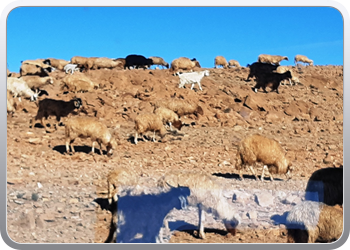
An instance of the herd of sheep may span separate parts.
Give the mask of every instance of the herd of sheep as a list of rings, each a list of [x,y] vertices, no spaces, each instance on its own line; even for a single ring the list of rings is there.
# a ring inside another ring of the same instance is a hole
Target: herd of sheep
[[[234,235],[240,219],[237,213],[222,193],[223,187],[215,178],[205,172],[187,171],[170,171],[158,180],[158,187],[163,190],[160,194],[139,196],[130,194],[123,196],[119,195],[121,187],[137,185],[138,180],[132,170],[124,167],[118,167],[107,176],[108,200],[113,208],[113,214],[108,238],[105,242],[138,242],[132,237],[142,229],[145,234],[143,240],[147,242],[161,242],[159,232],[166,214],[173,208],[182,209],[187,206],[194,206],[198,208],[198,236],[205,239],[203,211],[211,211],[213,215],[222,220],[228,232]],[[202,78],[209,75],[209,70],[193,72],[195,68],[201,67],[197,60],[181,57],[172,61],[170,65],[159,57],[146,58],[139,55],[130,55],[125,58],[114,59],[93,57],[89,58],[76,56],[67,61],[50,58],[43,60],[27,60],[22,62],[19,75],[8,72],[7,85],[7,110],[10,115],[16,110],[16,104],[21,103],[21,97],[36,101],[44,85],[54,83],[49,73],[55,70],[67,72],[62,81],[61,89],[76,92],[90,91],[98,87],[81,71],[118,68],[123,69],[140,68],[147,69],[154,65],[163,66],[179,79],[179,88],[183,88],[186,84],[191,84],[191,91],[196,83],[201,91],[202,89],[200,82]],[[289,213],[286,220],[288,231],[288,242],[333,242],[341,236],[343,228],[342,212],[333,207],[335,204],[343,205],[343,169],[330,168],[319,171],[311,177],[306,191],[310,197],[300,204],[296,205]],[[32,118],[30,125],[33,129],[38,119],[47,132],[54,132],[57,128],[58,124],[46,125],[49,116],[54,116],[59,123],[64,116],[66,153],[75,152],[72,144],[76,138],[91,138],[93,154],[97,142],[102,153],[102,144],[107,148],[107,156],[111,156],[118,145],[117,135],[102,122],[94,117],[70,115],[82,107],[82,100],[77,98],[67,101],[46,98],[39,100],[37,114]],[[263,181],[265,173],[273,181],[272,174],[285,174],[289,179],[293,169],[278,141],[255,134],[243,139],[238,146],[235,169],[239,171],[239,176],[243,181],[242,168],[249,168],[258,181],[258,175],[254,169],[258,161],[264,165],[261,177]],[[162,138],[168,131],[166,126],[180,130],[183,124],[180,117],[190,114],[203,114],[203,109],[198,103],[177,98],[161,99],[151,103],[155,112],[138,115],[134,120],[135,125],[134,144],[147,132],[153,132],[153,142],[158,132]],[[256,93],[260,87],[266,92],[266,87],[270,87],[278,93],[278,88],[282,81],[288,80],[297,83],[298,79],[286,68],[279,65],[282,60],[288,60],[287,56],[276,56],[261,54],[257,61],[248,66],[250,70],[247,79],[255,77],[256,84],[253,89]],[[223,56],[216,56],[213,67],[223,66],[223,68],[240,67],[239,63],[233,59],[228,62]],[[294,59],[295,64],[302,62],[313,66],[313,61],[304,56],[298,55]],[[142,205],[145,213],[141,218],[136,208]]]

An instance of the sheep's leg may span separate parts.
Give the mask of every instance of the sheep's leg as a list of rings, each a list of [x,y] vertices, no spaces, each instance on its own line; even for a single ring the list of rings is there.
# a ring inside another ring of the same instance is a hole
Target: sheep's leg
[[[202,87],[201,86],[200,82],[198,82],[198,85],[201,91],[203,91]]]
[[[256,180],[260,180],[259,179],[253,168],[253,166],[249,166],[250,169],[254,176],[255,176]]]
[[[137,144],[138,137],[138,133],[136,131],[134,138],[134,144]]]
[[[268,170],[266,165],[264,165],[263,168],[261,177],[261,181],[265,181],[264,180],[265,169]]]
[[[204,226],[205,215],[202,209],[201,204],[199,204],[198,207],[199,222],[198,229],[198,236],[203,239],[205,239]]]
[[[152,141],[155,142],[156,142],[155,137],[156,130],[155,132],[154,130],[153,137]]]
[[[69,151],[69,147],[70,143],[69,144],[70,140],[71,139],[66,139],[66,153],[69,153],[70,149]]]
[[[240,179],[243,181],[244,181],[244,179],[242,173],[242,169],[240,169],[239,174]]]
[[[172,131],[172,124],[173,123],[169,122],[169,126],[171,131]]]
[[[94,140],[92,143],[92,149],[90,153],[90,154],[94,154],[95,142]]]
[[[196,83],[192,83],[191,87],[191,91],[192,90],[195,84]]]

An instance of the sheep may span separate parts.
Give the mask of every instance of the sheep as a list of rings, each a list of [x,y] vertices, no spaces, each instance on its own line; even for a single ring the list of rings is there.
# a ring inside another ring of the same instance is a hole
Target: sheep
[[[76,72],[80,70],[77,66],[79,65],[75,64],[70,64],[70,63],[66,65],[65,64],[64,69],[65,73],[68,74],[70,72],[72,75],[75,71]]]
[[[154,132],[153,139],[154,143],[155,141],[155,133],[158,132],[163,139],[167,132],[163,124],[162,118],[156,114],[152,113],[148,113],[150,114],[142,114],[138,115],[135,119],[135,131],[134,143],[137,144],[138,136],[139,135],[144,135],[142,134],[148,131],[152,131]]]
[[[109,58],[103,57],[99,57],[99,58],[94,59],[92,69],[99,69],[103,68],[112,69],[116,67],[121,66],[122,62],[114,60]]]
[[[44,123],[44,119],[45,117],[46,121],[49,116],[56,116],[56,121],[60,123],[61,117],[66,117],[75,110],[80,108],[82,106],[82,102],[81,98],[74,98],[69,101],[58,100],[46,98],[47,99],[40,100],[38,104],[38,109],[37,113],[35,117],[31,119],[31,127],[34,128],[36,120],[40,120],[42,126],[44,126],[47,132],[51,132],[47,129],[46,123]],[[58,129],[57,128],[56,124],[52,126],[56,129]]]
[[[15,100],[11,94],[9,90],[7,90],[7,114],[13,115],[17,108],[17,102],[16,104]]]
[[[124,66],[124,69],[128,68],[129,70],[129,67],[134,67],[138,69],[140,67],[144,68],[145,69],[150,67],[153,63],[152,59],[146,58],[144,56],[140,55],[127,55],[125,59],[126,62]]]
[[[19,79],[23,79],[27,84],[29,88],[35,91],[40,89],[44,86],[49,84],[53,84],[54,82],[52,77],[48,76],[49,77],[30,76],[23,76]]]
[[[198,236],[205,240],[204,225],[205,216],[203,211],[212,212],[215,217],[222,219],[227,231],[234,235],[236,232],[236,228],[239,223],[240,218],[236,211],[229,205],[229,201],[223,196],[223,186],[212,176],[205,172],[201,171],[172,170],[166,173],[158,180],[157,184],[159,187],[174,186],[179,186],[188,187],[190,190],[190,196],[187,197],[188,205],[197,207],[199,219],[198,228]]]
[[[286,219],[286,225],[288,233],[287,240],[288,243],[311,243],[320,242],[327,243],[335,241],[341,237],[343,230],[343,214],[341,210],[331,206],[322,203],[311,201],[304,201],[294,206],[291,211],[288,212]]]
[[[21,76],[30,75],[34,75],[43,76],[41,77],[49,76],[49,73],[54,71],[54,68],[44,63],[40,60],[39,61],[31,60],[25,60],[27,61],[23,61],[20,68],[20,74]]]
[[[125,58],[116,58],[118,59],[114,59],[114,61],[119,62],[119,68],[124,69],[125,67],[126,62]]]
[[[202,92],[203,90],[200,83],[201,79],[205,76],[209,76],[209,71],[207,70],[203,70],[205,71],[197,72],[189,72],[185,73],[177,74],[179,76],[180,82],[178,87],[181,88],[182,88],[186,85],[184,84],[192,84],[191,86],[191,90],[192,90],[196,82]]]
[[[171,64],[171,69],[169,69],[173,72],[177,72],[180,69],[184,70],[188,70],[193,71],[194,68],[196,67],[200,68],[201,67],[198,61],[194,58],[191,61],[189,58],[183,57],[179,57],[181,58],[174,59]]]
[[[29,88],[28,84],[22,79],[13,77],[7,77],[7,88],[13,96],[14,98],[19,97],[19,100],[21,100],[20,97],[23,96],[26,98],[30,98],[30,101],[36,101],[40,92],[37,89],[35,92]]]
[[[266,63],[273,64],[279,66],[281,61],[284,60],[289,60],[287,56],[271,55],[264,54],[260,54],[258,57],[258,62],[262,63]]]
[[[70,62],[71,64],[75,64],[79,65],[77,67],[84,69],[86,71],[92,69],[94,62],[97,58],[98,57],[87,57],[75,56],[71,58]]]
[[[315,171],[309,179],[307,184],[305,198],[306,200],[319,201],[331,206],[337,205],[343,205],[343,168],[324,168]]]
[[[232,60],[234,59],[230,60],[229,61],[228,66],[231,67],[240,67],[240,65],[238,61],[236,60]]]
[[[152,104],[155,108],[160,107],[165,107],[175,112],[179,117],[179,118],[185,115],[193,114],[198,115],[203,115],[204,113],[202,107],[197,104],[196,102],[175,98],[172,98],[168,99],[161,99]]]
[[[49,64],[50,65],[55,68],[62,71],[64,70],[65,65],[69,64],[70,62],[66,60],[61,59],[47,58],[46,60]]]
[[[254,77],[257,79],[260,78],[264,77],[267,74],[269,74],[276,70],[278,66],[266,63],[263,63],[255,62],[250,65],[248,63],[247,67],[249,68],[249,72],[248,76],[246,80],[249,81],[249,78]]]
[[[163,107],[157,107],[159,108],[155,108],[154,113],[160,117],[162,118],[163,124],[168,124],[171,131],[172,131],[172,125],[179,130],[181,130],[181,128],[183,125],[183,124],[179,119],[178,115],[173,111],[167,108]]]
[[[92,143],[92,147],[91,154],[94,154],[95,142],[99,144],[100,148],[100,152],[102,155],[102,144],[106,145],[107,156],[112,156],[113,152],[116,148],[118,144],[115,135],[115,130],[111,131],[108,129],[106,125],[94,117],[85,117],[75,116],[67,119],[65,126],[65,132],[66,152],[69,153],[69,146],[71,145],[72,153],[75,153],[74,147],[72,144],[77,137],[84,138],[91,138]]]
[[[292,77],[292,75],[290,71],[286,71],[286,72],[281,74],[277,73],[274,73],[266,74],[262,77],[257,78],[256,80],[257,80],[256,84],[253,88],[256,93],[258,89],[263,88],[263,91],[267,94],[266,87],[270,86],[272,88],[271,92],[275,90],[276,90],[277,94],[279,94],[278,88],[280,85],[281,81],[289,79],[293,78]]]
[[[289,180],[291,177],[290,173],[293,169],[287,159],[286,154],[277,140],[271,139],[265,137],[259,134],[254,134],[245,138],[239,143],[237,151],[235,169],[239,170],[239,175],[242,181],[244,181],[242,174],[242,168],[248,165],[251,171],[258,181],[258,177],[253,168],[253,164],[259,162],[264,164],[262,173],[261,177],[261,181],[265,180],[264,179],[264,173],[266,170],[270,177],[270,180],[273,181],[272,173],[285,174]]]
[[[62,83],[61,88],[63,91],[66,87],[69,91],[78,92],[87,92],[92,90],[98,88],[98,84],[91,81],[85,74],[78,72],[73,75],[67,75],[62,79]]]
[[[169,64],[166,62],[165,62],[163,58],[154,56],[153,57],[149,57],[149,59],[152,59],[153,63],[153,65],[159,65],[163,67],[166,67],[167,69],[169,68]]]
[[[301,62],[309,64],[309,66],[313,66],[313,60],[310,59],[305,56],[301,55],[296,55],[294,59],[295,66],[297,66],[297,63],[300,62]]]
[[[190,194],[189,188],[185,187],[173,187],[166,192],[162,192],[153,194],[127,195],[118,197],[118,202],[114,204],[113,215],[117,214],[117,226],[112,226],[118,229],[116,230],[116,243],[161,243],[162,239],[160,230],[164,224],[164,219],[169,212],[174,209],[186,209],[186,199]]]
[[[230,64],[228,64],[226,59],[222,56],[216,56],[215,59],[214,63],[214,67],[217,68],[219,66],[223,66],[224,69],[228,68],[228,65]]]
[[[277,73],[281,74],[286,72],[290,70],[287,67],[283,66],[278,66],[273,72],[273,73]],[[300,83],[299,80],[299,78],[293,75],[292,71],[290,71],[292,76],[289,80],[290,85],[292,86],[292,82],[294,82],[294,84]],[[281,81],[281,85],[282,83],[284,86],[284,82],[288,79],[285,79]]]

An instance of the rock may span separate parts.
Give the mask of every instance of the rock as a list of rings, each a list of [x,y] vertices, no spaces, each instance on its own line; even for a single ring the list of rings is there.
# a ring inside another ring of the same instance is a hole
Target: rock
[[[274,197],[268,192],[262,191],[264,192],[255,195],[255,200],[259,206],[264,207],[270,206],[274,204]]]

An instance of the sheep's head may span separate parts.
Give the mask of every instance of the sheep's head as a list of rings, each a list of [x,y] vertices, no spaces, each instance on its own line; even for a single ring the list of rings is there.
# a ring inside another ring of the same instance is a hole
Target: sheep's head
[[[293,172],[294,168],[292,165],[292,163],[289,163],[287,169],[286,175],[287,179],[288,180],[292,178],[292,174],[291,173]]]
[[[282,60],[286,60],[289,61],[288,57],[286,56],[282,58],[284,59]]]
[[[117,140],[114,138],[112,138],[110,142],[108,144],[106,148],[107,148],[107,156],[109,157],[113,155],[113,150],[115,150],[117,148],[118,144]]]
[[[179,119],[178,121],[174,121],[172,124],[176,129],[181,130],[181,129],[183,125],[183,124]]]
[[[204,76],[209,76],[209,70],[205,70],[204,72]]]
[[[195,112],[197,114],[204,115],[204,112],[201,106],[198,106]]]
[[[234,236],[236,233],[236,229],[239,223],[239,220],[235,218],[230,219],[232,220],[228,220],[226,219],[224,220],[224,224],[226,228],[226,230]]]

